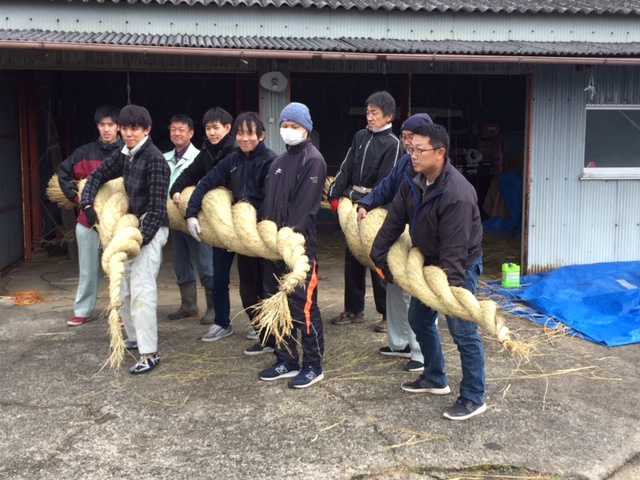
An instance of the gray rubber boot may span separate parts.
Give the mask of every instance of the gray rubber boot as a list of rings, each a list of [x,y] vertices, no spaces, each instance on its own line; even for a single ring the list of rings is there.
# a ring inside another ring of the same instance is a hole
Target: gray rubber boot
[[[199,313],[197,303],[197,293],[196,282],[190,282],[179,286],[181,298],[181,306],[177,311],[168,315],[169,320],[176,320],[189,317],[197,317]]]
[[[207,308],[205,313],[200,320],[200,324],[205,325],[209,325],[214,323],[215,317],[214,308],[213,310],[212,290],[208,289],[205,289],[206,302]]]

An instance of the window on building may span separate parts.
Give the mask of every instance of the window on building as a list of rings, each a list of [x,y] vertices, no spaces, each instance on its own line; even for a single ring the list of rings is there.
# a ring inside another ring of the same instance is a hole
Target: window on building
[[[640,179],[640,105],[587,105],[586,117],[585,150],[582,179]]]

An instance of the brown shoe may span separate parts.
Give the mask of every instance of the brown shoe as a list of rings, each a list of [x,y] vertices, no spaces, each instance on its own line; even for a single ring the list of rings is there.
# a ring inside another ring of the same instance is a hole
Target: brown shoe
[[[382,317],[384,318],[374,327],[374,331],[381,333],[386,333],[387,331],[387,322],[386,318]]]
[[[331,319],[331,323],[335,325],[344,325],[352,323],[362,323],[364,320],[364,312],[355,313],[349,312],[345,310],[335,317]]]

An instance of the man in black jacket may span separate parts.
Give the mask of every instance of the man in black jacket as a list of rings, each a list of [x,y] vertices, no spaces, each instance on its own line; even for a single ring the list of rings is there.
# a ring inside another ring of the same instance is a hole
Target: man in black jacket
[[[293,334],[286,339],[286,345],[275,349],[276,361],[271,367],[260,372],[259,377],[266,381],[294,377],[287,383],[290,388],[306,388],[324,379],[322,366],[324,350],[323,325],[317,301],[317,240],[315,219],[320,206],[326,175],[326,164],[323,157],[311,142],[308,134],[314,129],[308,108],[303,104],[293,102],[284,108],[279,118],[280,132],[287,147],[286,152],[276,158],[270,166],[266,181],[266,190],[262,213],[264,218],[274,221],[279,228],[286,226],[305,236],[305,253],[309,260],[311,268],[307,275],[304,285],[297,288],[289,295],[289,305],[293,322]],[[264,287],[266,296],[276,294],[279,288],[278,279],[288,272],[284,261],[265,261]],[[299,330],[301,334],[301,345],[303,352],[303,363],[300,369],[296,337]]]
[[[167,211],[167,200],[170,171],[162,152],[154,145],[149,134],[152,124],[149,112],[143,107],[129,104],[120,111],[121,132],[125,145],[119,154],[102,163],[89,177],[83,191],[80,205],[91,225],[98,221],[93,205],[98,189],[107,181],[122,176],[129,201],[129,211],[141,221],[139,227],[143,239],[141,249],[137,256],[125,262],[125,271],[120,288],[122,305],[119,311],[128,336],[124,345],[129,349],[139,348],[140,359],[129,371],[133,374],[140,374],[153,370],[159,363],[160,359],[157,348],[157,279],[162,259],[162,248],[167,242],[169,231],[169,219]]]
[[[246,112],[239,115],[235,120],[232,131],[238,145],[238,150],[224,158],[202,178],[190,198],[185,217],[191,235],[200,241],[199,234],[201,230],[197,217],[202,205],[203,197],[210,190],[223,185],[232,191],[234,202],[245,200],[251,203],[258,213],[258,221],[260,221],[264,195],[265,178],[270,165],[276,155],[264,144],[265,132],[263,123],[258,114],[254,112]],[[240,294],[243,307],[252,321],[256,313],[252,309],[263,297],[263,259],[238,254],[237,264],[240,281]],[[225,326],[217,324],[219,320],[216,316],[216,322],[202,338],[203,341],[210,341],[214,338],[223,338],[232,334],[233,329],[230,323]],[[273,344],[269,341],[264,344],[257,343],[244,351],[248,355],[274,352]]]
[[[58,178],[61,189],[66,197],[75,204],[79,203],[77,182],[86,178],[108,158],[116,154],[122,147],[124,143],[118,134],[119,130],[119,108],[112,106],[101,106],[95,111],[94,120],[99,132],[98,140],[79,147],[66,159],[61,163],[58,169]],[[92,314],[97,301],[101,268],[100,269],[99,233],[89,224],[83,211],[79,209],[75,231],[78,252],[79,274],[78,287],[74,304],[74,316],[66,323],[70,326],[79,326],[92,319]]]
[[[328,194],[332,211],[336,212],[340,196],[345,196],[356,203],[367,194],[385,178],[403,153],[402,145],[391,129],[396,107],[393,97],[385,90],[371,95],[366,102],[367,128],[359,131],[354,136],[351,147],[341,165]],[[334,324],[342,325],[354,322],[359,323],[363,321],[366,283],[366,267],[360,264],[347,247],[345,254],[345,283],[344,310],[330,321]],[[384,316],[375,329],[379,332],[386,332],[386,287],[384,281],[372,270],[371,275],[376,310]]]
[[[219,107],[213,107],[206,112],[203,117],[203,123],[206,135],[202,149],[191,164],[182,173],[173,184],[170,190],[170,195],[175,204],[179,204],[181,193],[186,187],[195,185],[224,158],[237,150],[237,146],[234,135],[230,133],[233,121],[233,117],[225,110]],[[230,324],[230,299],[229,294],[230,272],[234,254],[224,249],[212,247],[213,261],[213,285],[211,290],[205,289],[207,312],[199,321],[203,325],[215,323],[224,329],[228,328]],[[205,341],[215,341],[225,337],[206,335],[201,338]],[[213,315],[209,314],[213,309]]]
[[[412,244],[423,253],[426,265],[437,265],[445,271],[450,286],[463,287],[474,293],[482,270],[482,228],[476,193],[471,184],[448,161],[449,137],[442,125],[425,124],[413,129],[412,147],[408,148],[415,174],[405,173],[405,179],[375,240],[371,252],[371,259],[389,281],[393,280],[387,264],[387,256],[390,248],[409,224]],[[444,417],[453,420],[464,420],[485,411],[484,395],[485,390],[484,351],[476,323],[447,315],[447,325],[459,352],[462,366],[462,378],[459,397],[454,405],[445,411]],[[409,322],[416,335],[425,359],[424,372],[413,382],[403,383],[403,391],[444,395],[450,392],[444,368],[444,358],[437,326],[438,312],[412,297],[409,312]]]

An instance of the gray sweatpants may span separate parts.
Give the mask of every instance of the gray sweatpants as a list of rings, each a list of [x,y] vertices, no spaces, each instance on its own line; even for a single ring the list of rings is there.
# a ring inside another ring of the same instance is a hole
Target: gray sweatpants
[[[74,305],[74,316],[85,317],[90,317],[95,309],[98,292],[101,269],[100,264],[99,235],[96,229],[88,228],[77,222],[75,231],[78,248],[79,278],[77,292]]]
[[[121,297],[122,305],[119,311],[129,340],[138,341],[138,350],[141,355],[157,352],[158,337],[157,332],[157,278],[162,261],[162,248],[167,242],[169,231],[169,227],[161,227],[149,244],[145,245],[137,256],[125,262],[125,273],[121,285]]]
[[[387,284],[386,304],[387,332],[387,336],[390,348],[394,350],[402,350],[409,344],[411,351],[411,359],[424,364],[424,359],[415,334],[409,324],[408,317],[408,313],[411,296],[399,286],[395,284]]]

